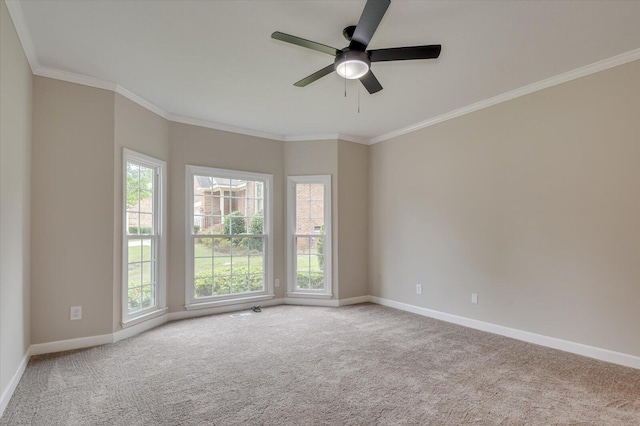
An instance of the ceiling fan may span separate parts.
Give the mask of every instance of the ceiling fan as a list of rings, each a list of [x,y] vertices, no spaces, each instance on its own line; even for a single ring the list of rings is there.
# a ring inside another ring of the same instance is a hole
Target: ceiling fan
[[[298,87],[304,87],[325,76],[335,71],[342,77],[348,79],[359,79],[370,94],[383,90],[381,85],[370,69],[371,63],[375,62],[438,58],[441,51],[441,45],[432,45],[366,50],[378,26],[389,6],[391,0],[368,0],[366,4],[357,26],[348,26],[343,31],[344,37],[350,42],[349,46],[342,49],[333,48],[329,46],[277,31],[272,34],[272,38],[331,55],[335,57],[334,63],[294,83]]]

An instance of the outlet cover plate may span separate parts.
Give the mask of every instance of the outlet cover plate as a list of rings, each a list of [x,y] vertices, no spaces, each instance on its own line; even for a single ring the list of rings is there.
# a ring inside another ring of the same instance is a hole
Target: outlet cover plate
[[[82,307],[80,306],[72,306],[70,309],[70,320],[80,320],[82,317]]]
[[[418,284],[416,286],[416,294],[421,295],[422,293],[422,285]]]

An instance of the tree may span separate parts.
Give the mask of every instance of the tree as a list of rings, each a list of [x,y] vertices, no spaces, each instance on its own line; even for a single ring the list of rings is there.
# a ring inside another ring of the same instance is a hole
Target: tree
[[[263,234],[264,213],[263,210],[259,210],[251,220],[249,230],[251,234]]]
[[[235,211],[228,216],[224,218],[222,234],[229,235],[241,234],[246,232],[246,225],[245,220],[241,212]]]
[[[249,227],[249,233],[251,234],[258,235],[263,234],[264,220],[264,214],[263,210],[259,210],[251,220]],[[263,242],[262,238],[250,237],[247,238],[248,244],[248,248],[251,250],[261,250]]]
[[[130,210],[134,207],[136,207],[139,201],[148,198],[152,196],[153,184],[153,169],[142,166],[129,162],[127,162],[127,169],[126,178],[127,182],[126,199],[127,209]],[[141,191],[138,193],[138,189]]]
[[[228,216],[224,218],[222,234],[229,235],[244,234],[246,231],[246,223],[242,213],[238,211],[234,211]],[[231,241],[234,247],[240,246],[243,242],[244,238],[232,238]]]

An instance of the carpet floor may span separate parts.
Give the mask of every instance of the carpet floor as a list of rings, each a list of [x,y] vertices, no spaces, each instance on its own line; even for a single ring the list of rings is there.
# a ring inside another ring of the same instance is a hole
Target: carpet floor
[[[366,304],[335,308],[278,306],[234,319],[228,314],[172,322],[119,343],[87,349],[32,357],[16,391],[0,421],[0,425],[319,425],[542,425],[557,424],[640,425],[640,371],[610,364],[376,305]]]

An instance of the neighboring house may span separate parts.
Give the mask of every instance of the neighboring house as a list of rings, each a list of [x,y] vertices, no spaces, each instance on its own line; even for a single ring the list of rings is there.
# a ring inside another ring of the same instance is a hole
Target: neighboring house
[[[248,219],[264,208],[264,184],[261,182],[216,178],[205,176],[196,176],[194,183],[194,210],[196,214],[194,218],[194,226],[201,230],[213,231],[214,234],[222,232],[223,217],[235,211],[241,212]],[[249,224],[250,218],[245,223]]]
[[[203,233],[221,233],[225,216],[237,211],[242,213],[248,226],[253,216],[264,208],[264,186],[262,182],[217,178],[206,176],[197,176],[194,180],[194,210],[196,214],[194,218],[194,227]],[[323,214],[324,206],[322,185],[298,185],[296,197],[297,221],[297,234],[320,234],[324,223]],[[298,239],[298,250],[305,250],[316,247],[318,238]]]

